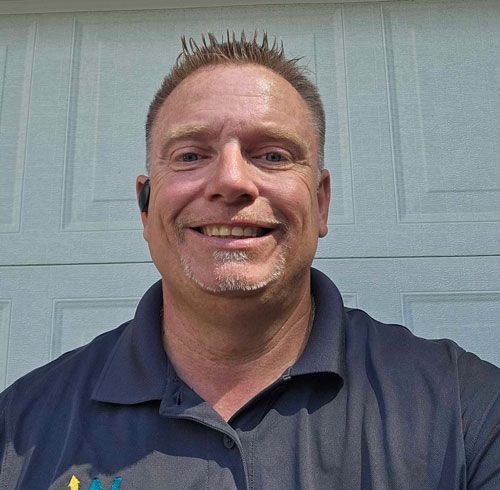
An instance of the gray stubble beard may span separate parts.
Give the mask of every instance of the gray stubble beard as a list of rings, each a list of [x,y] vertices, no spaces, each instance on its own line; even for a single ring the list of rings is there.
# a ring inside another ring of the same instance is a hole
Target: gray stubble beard
[[[213,255],[216,266],[215,275],[217,282],[217,286],[213,287],[202,282],[194,273],[188,261],[181,257],[181,262],[184,272],[188,278],[195,282],[199,287],[207,291],[215,293],[228,292],[244,292],[255,291],[261,289],[280,278],[284,272],[286,261],[286,250],[282,250],[272,271],[267,278],[259,282],[251,282],[242,277],[234,276],[230,276],[224,273],[224,268],[232,263],[236,263],[240,264],[250,262],[251,259],[246,252],[240,251],[215,251]]]

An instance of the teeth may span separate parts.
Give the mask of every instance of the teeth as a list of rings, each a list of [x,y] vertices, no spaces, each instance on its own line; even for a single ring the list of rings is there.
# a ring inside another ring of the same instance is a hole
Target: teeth
[[[245,228],[237,226],[233,227],[223,225],[221,226],[206,226],[201,228],[203,234],[210,236],[220,236],[225,237],[229,236],[240,237],[258,237],[261,228],[253,227],[245,227]]]

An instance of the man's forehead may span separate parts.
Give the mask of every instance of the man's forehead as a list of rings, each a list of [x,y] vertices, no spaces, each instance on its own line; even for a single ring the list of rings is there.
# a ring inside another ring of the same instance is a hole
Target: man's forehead
[[[297,90],[285,79],[264,66],[246,63],[242,64],[231,63],[200,68],[191,74],[179,84],[165,100],[156,120],[153,134],[158,150],[162,152],[177,141],[193,138],[206,140],[222,136],[244,137],[248,139],[256,137],[287,141],[303,154],[309,154],[315,145],[316,137],[313,120],[309,108]]]
[[[183,111],[201,104],[209,104],[211,100],[214,104],[213,109],[218,109],[221,105],[230,106],[239,105],[242,110],[246,110],[245,105],[250,106],[257,111],[260,106],[263,110],[270,105],[294,106],[295,110],[308,111],[307,103],[296,89],[285,78],[266,67],[254,64],[230,64],[216,65],[200,68],[189,75],[177,85],[165,100],[160,111],[170,108],[172,110]]]

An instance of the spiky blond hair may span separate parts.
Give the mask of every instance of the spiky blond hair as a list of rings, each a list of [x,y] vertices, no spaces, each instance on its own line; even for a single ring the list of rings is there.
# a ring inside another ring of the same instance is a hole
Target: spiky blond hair
[[[200,46],[192,37],[187,40],[185,36],[181,37],[182,50],[170,72],[166,76],[149,107],[146,124],[147,169],[150,170],[149,151],[153,124],[163,103],[175,88],[192,73],[204,67],[225,64],[253,64],[263,66],[271,70],[289,82],[297,91],[305,101],[311,113],[314,122],[318,144],[318,167],[323,169],[324,161],[325,127],[325,116],[323,106],[317,88],[306,76],[307,69],[297,64],[301,58],[287,59],[284,53],[283,43],[278,43],[276,38],[270,46],[267,33],[263,33],[262,42],[257,42],[258,35],[256,31],[252,40],[247,41],[244,31],[237,40],[234,32],[230,35],[228,30],[226,40],[218,41],[212,32],[202,36],[202,42]]]

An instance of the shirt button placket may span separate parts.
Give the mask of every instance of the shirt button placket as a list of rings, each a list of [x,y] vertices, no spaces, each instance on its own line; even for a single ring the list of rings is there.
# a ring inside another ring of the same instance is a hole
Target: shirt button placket
[[[224,434],[223,438],[223,442],[224,446],[228,449],[232,449],[235,445],[235,441],[229,436],[230,435]]]

